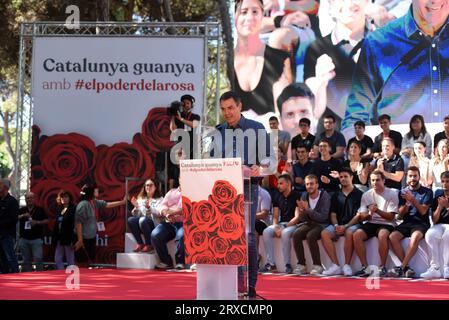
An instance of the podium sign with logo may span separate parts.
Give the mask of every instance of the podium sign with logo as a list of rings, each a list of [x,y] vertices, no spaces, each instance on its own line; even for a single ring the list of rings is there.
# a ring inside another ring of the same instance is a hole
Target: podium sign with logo
[[[237,299],[237,267],[247,265],[247,250],[246,239],[242,165],[240,159],[200,159],[196,160],[181,160],[180,167],[184,222],[185,263],[190,264],[197,264],[197,299]]]

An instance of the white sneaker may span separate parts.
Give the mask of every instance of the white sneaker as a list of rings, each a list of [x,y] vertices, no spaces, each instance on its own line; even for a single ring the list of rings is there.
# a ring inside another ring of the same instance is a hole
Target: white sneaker
[[[327,276],[338,275],[342,274],[342,270],[341,267],[333,263],[330,267],[330,268],[322,272],[322,274]]]
[[[195,271],[197,270],[197,265],[196,264],[192,264],[190,267],[190,270]]]
[[[353,272],[351,266],[347,264],[346,263],[343,267],[343,274],[346,276],[352,276]]]
[[[445,267],[444,270],[443,276],[445,279],[449,279],[449,267]]]
[[[440,270],[433,266],[431,266],[428,270],[420,275],[422,278],[427,279],[433,279],[440,278],[441,276]]]
[[[311,270],[310,273],[311,275],[315,275],[322,274],[323,270],[323,267],[318,265],[314,265]]]
[[[302,275],[306,274],[306,267],[304,265],[298,264],[293,271],[293,273],[298,275]]]

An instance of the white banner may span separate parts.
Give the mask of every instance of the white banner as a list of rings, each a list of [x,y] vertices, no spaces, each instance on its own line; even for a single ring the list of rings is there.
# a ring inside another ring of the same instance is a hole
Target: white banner
[[[151,38],[47,37],[34,39],[32,72],[33,76],[32,91],[34,110],[34,123],[40,127],[42,135],[50,135],[61,133],[75,132],[89,136],[98,145],[102,144],[111,145],[118,142],[131,142],[134,134],[141,131],[142,122],[152,107],[165,107],[185,94],[189,94],[195,97],[196,101],[193,112],[202,116],[204,89],[204,38]]]

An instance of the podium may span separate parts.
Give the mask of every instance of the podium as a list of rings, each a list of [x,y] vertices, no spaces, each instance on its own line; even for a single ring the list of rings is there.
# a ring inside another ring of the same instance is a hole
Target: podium
[[[241,159],[226,158],[224,159],[206,159],[180,160],[181,186],[182,190],[185,239],[186,264],[197,264],[197,300],[238,300],[238,267],[248,265],[247,235],[249,211],[250,203],[244,197],[244,177]]]

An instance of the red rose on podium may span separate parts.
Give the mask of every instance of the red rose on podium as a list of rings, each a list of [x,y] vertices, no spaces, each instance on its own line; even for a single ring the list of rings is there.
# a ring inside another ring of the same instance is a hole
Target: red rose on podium
[[[227,240],[223,239],[219,237],[213,237],[209,239],[209,246],[214,254],[216,258],[223,258],[227,255],[226,254],[231,247],[231,243]]]
[[[222,216],[219,223],[218,236],[224,239],[228,239],[235,240],[239,239],[244,231],[244,225],[242,219],[239,215],[233,214],[227,214]]]
[[[193,224],[206,231],[211,232],[217,229],[218,225],[217,220],[218,215],[217,214],[217,209],[215,205],[205,200],[200,201],[193,204],[192,220]]]
[[[192,211],[192,204],[189,198],[183,196],[182,199],[182,210],[183,218],[186,223],[187,224],[191,223],[190,214]]]
[[[246,255],[246,247],[244,246],[234,246],[227,254],[225,258],[226,263],[230,265],[245,265],[247,260]]]
[[[233,211],[237,213],[238,215],[244,219],[245,218],[244,205],[244,198],[243,194],[239,194],[235,200],[233,204]]]
[[[210,200],[214,202],[217,207],[221,209],[231,206],[235,199],[237,195],[237,191],[234,186],[233,186],[227,181],[221,180],[217,180],[214,185],[212,191],[212,195],[209,196]]]
[[[217,264],[217,260],[215,257],[214,253],[208,250],[206,250],[206,251],[199,253],[193,256],[192,257],[192,261],[194,261],[194,263],[201,264]]]
[[[185,236],[185,241],[184,241],[186,249],[190,254],[193,254],[198,253],[204,251],[208,248],[208,244],[209,240],[208,233],[202,229],[198,228],[198,227],[194,225],[189,228],[189,230]]]

